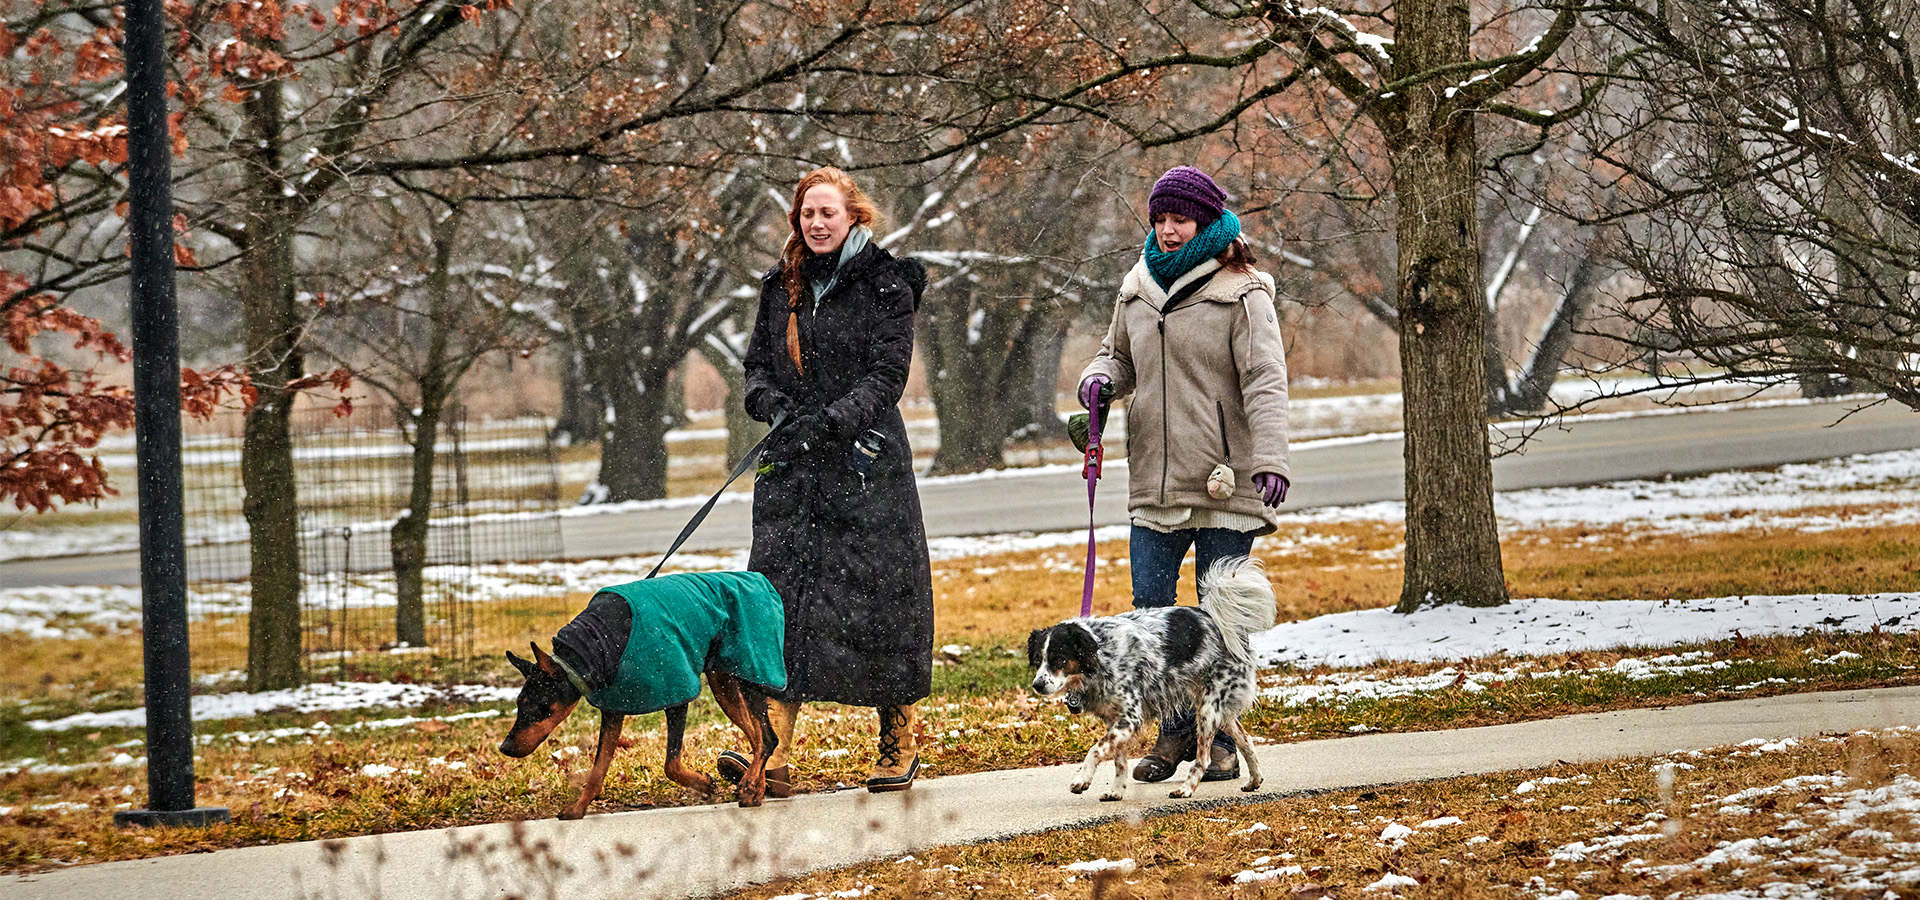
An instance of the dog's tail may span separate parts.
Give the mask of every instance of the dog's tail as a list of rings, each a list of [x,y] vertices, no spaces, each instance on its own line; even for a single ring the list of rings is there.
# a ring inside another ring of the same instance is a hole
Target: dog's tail
[[[1273,628],[1277,617],[1275,593],[1264,572],[1264,566],[1258,559],[1242,556],[1218,560],[1210,566],[1200,585],[1200,605],[1214,620],[1220,630],[1227,650],[1238,659],[1245,660],[1250,657],[1250,635]]]

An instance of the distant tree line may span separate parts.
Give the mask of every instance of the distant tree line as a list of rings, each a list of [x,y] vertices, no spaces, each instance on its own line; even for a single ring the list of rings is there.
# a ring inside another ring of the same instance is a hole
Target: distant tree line
[[[246,3],[170,3],[180,270],[185,288],[238,310],[229,353],[211,340],[184,379],[193,411],[236,397],[247,405],[242,467],[253,560],[249,685],[281,688],[299,679],[297,512],[289,415],[299,393],[372,392],[414,448],[410,505],[390,534],[401,586],[396,638],[425,641],[420,591],[436,436],[466,374],[492,355],[552,353],[564,372],[557,431],[602,448],[596,500],[663,497],[675,374],[697,353],[727,380],[730,458],[759,436],[739,407],[740,367],[759,280],[784,236],[786,190],[805,169],[827,162],[858,171],[887,209],[880,242],[930,264],[919,346],[941,432],[935,472],[997,467],[1010,443],[1056,429],[1055,385],[1069,337],[1096,331],[1145,230],[1140,197],[1165,166],[1187,161],[1219,173],[1296,322],[1363,321],[1393,337],[1406,404],[1408,517],[1402,609],[1506,602],[1492,498],[1489,417],[1560,413],[1548,391],[1556,375],[1666,358],[1661,383],[1797,381],[1808,395],[1864,390],[1920,409],[1913,274],[1920,245],[1920,95],[1908,40],[1915,9],[1875,2],[1540,0],[1518,4],[1378,0],[1336,10],[1280,0],[1152,6],[1087,0],[965,0],[596,4],[582,0]],[[131,422],[130,398],[100,374],[127,350],[99,321],[125,271],[119,26],[110,6],[7,0],[0,40],[0,306],[10,360],[0,391],[8,469],[0,494],[41,511],[112,490],[88,447]]]

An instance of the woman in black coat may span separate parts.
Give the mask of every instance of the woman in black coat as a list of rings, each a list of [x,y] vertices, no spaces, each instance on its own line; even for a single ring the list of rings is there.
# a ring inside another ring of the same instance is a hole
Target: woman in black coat
[[[913,319],[926,278],[917,260],[897,259],[871,240],[877,209],[845,173],[829,166],[807,174],[796,188],[789,218],[792,228],[781,263],[764,277],[757,320],[746,360],[746,410],[759,421],[786,417],[768,441],[754,489],[754,534],[749,569],[765,574],[785,600],[788,691],[770,710],[780,745],[768,765],[769,795],[791,786],[787,755],[800,702],[815,699],[877,708],[880,720],[878,757],[866,786],[873,791],[905,790],[918,772],[915,703],[931,690],[932,592],[927,545],[905,426],[897,407],[908,376],[913,344]]]

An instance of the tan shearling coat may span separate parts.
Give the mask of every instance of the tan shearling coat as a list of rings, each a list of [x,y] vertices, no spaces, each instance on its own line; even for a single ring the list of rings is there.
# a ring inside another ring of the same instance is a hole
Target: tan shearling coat
[[[1216,260],[1205,261],[1164,291],[1152,277],[1143,257],[1125,277],[1107,337],[1080,379],[1101,373],[1111,380],[1116,398],[1131,396],[1127,406],[1127,456],[1129,463],[1129,510],[1149,506],[1223,510],[1274,521],[1276,512],[1264,506],[1251,477],[1260,471],[1289,475],[1287,374],[1272,277],[1264,272],[1241,273],[1222,269]],[[1216,501],[1205,488],[1214,465],[1229,459],[1236,485],[1232,497]],[[1169,309],[1167,301],[1189,283],[1207,277],[1204,287]]]

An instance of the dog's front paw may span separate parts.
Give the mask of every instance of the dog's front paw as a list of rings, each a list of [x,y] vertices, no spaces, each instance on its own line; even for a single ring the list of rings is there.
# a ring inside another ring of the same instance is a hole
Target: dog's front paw
[[[1069,785],[1070,793],[1079,794],[1086,792],[1090,787],[1090,781],[1076,780]]]
[[[585,812],[585,808],[583,804],[582,806],[570,806],[562,809],[559,813],[557,818],[561,820],[578,820],[584,818]]]
[[[1125,795],[1124,791],[1118,790],[1110,790],[1100,797],[1100,801],[1121,801],[1125,799]]]
[[[1257,781],[1250,781],[1240,789],[1244,792],[1254,792],[1258,790],[1261,782]]]
[[[1178,799],[1191,797],[1193,793],[1193,789],[1183,783],[1182,785],[1169,792],[1169,797]]]
[[[738,805],[744,808],[758,807],[762,805],[766,792],[766,784],[764,778],[760,779],[748,779],[741,782],[738,792]]]

